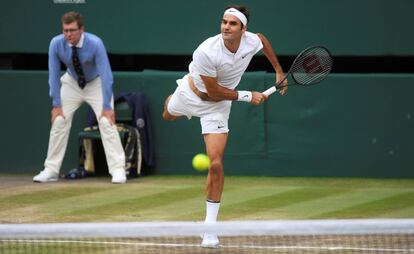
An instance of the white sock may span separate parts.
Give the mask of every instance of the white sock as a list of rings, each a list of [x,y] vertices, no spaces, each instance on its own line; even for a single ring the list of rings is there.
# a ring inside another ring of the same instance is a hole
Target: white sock
[[[218,211],[219,213],[220,202],[216,202],[208,201],[207,199],[206,204],[206,214],[205,223],[214,223],[217,221]]]

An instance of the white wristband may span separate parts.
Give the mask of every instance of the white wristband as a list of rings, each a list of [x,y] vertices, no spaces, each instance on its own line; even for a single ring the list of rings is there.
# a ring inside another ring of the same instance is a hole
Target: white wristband
[[[246,102],[251,102],[252,98],[252,92],[248,91],[238,91],[238,99],[236,100]]]

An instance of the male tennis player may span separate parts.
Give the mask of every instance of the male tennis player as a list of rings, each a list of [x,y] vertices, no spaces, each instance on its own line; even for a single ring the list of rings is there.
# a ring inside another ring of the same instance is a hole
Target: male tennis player
[[[83,102],[87,102],[93,109],[98,118],[99,129],[101,134],[109,171],[112,176],[112,183],[126,183],[125,164],[125,155],[115,123],[115,116],[113,108],[113,94],[112,90],[113,76],[105,47],[100,38],[84,31],[83,18],[81,14],[74,12],[68,12],[62,16],[61,20],[63,29],[63,34],[56,36],[51,40],[49,48],[49,77],[50,93],[53,103],[53,108],[51,114],[52,125],[50,135],[47,157],[44,164],[44,170],[32,179],[36,182],[44,182],[57,181],[60,169],[67,145],[72,119],[75,111],[80,107]],[[67,68],[66,72],[61,78],[61,62],[65,64]]]
[[[268,40],[261,34],[255,34],[247,31],[247,26],[249,19],[249,12],[245,6],[227,6],[221,22],[221,33],[204,41],[193,53],[193,60],[189,66],[189,73],[177,81],[178,85],[174,93],[166,99],[163,115],[164,120],[174,120],[182,116],[189,118],[193,116],[200,118],[201,125],[207,154],[211,160],[206,185],[206,214],[205,223],[216,223],[224,181],[224,176],[222,160],[228,136],[228,120],[232,101],[236,100],[257,105],[261,104],[268,98],[264,94],[254,91],[245,91],[235,90],[242,76],[254,55],[262,49],[265,55],[272,65],[276,73],[276,82],[284,79],[284,73]],[[218,236],[211,234],[204,234],[202,247],[217,248],[219,244]],[[287,86],[280,90],[280,94],[285,94]]]

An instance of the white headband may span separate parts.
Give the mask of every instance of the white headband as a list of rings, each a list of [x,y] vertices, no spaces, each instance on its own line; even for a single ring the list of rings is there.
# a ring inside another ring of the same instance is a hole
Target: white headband
[[[230,8],[225,11],[224,15],[229,14],[234,16],[238,18],[245,27],[247,24],[247,19],[245,15],[241,12],[238,10],[234,8]]]

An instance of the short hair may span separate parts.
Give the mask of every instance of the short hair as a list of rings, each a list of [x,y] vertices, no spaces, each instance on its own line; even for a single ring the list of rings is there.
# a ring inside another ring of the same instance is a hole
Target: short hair
[[[231,8],[232,8],[236,9],[245,15],[247,20],[247,22],[246,26],[249,22],[250,15],[249,11],[246,6],[240,5],[229,5],[225,7],[225,11]],[[243,23],[241,23],[243,29]]]
[[[62,24],[69,24],[75,21],[77,22],[78,26],[78,28],[82,28],[84,24],[83,21],[83,17],[80,13],[72,11],[71,11],[64,14],[61,19]]]

